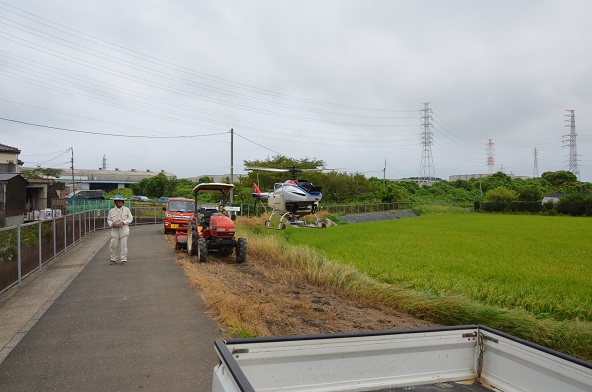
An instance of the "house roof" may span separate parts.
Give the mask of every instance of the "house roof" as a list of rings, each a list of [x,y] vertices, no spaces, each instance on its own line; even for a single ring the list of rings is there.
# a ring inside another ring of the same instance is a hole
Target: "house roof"
[[[14,153],[19,154],[22,152],[17,148],[2,144],[0,144],[0,152],[12,152]]]
[[[7,181],[15,177],[20,177],[25,181],[27,180],[23,178],[20,173],[0,173],[0,181]]]

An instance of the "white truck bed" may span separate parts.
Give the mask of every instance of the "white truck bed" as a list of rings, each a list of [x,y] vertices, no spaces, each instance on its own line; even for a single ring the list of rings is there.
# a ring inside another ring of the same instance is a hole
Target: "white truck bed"
[[[493,390],[507,392],[521,391],[592,392],[592,364],[483,326],[465,326],[365,333],[222,340],[216,340],[215,345],[220,361],[214,370],[212,392],[297,391],[339,392],[344,391],[379,391],[384,392],[407,391],[423,392],[488,391]]]

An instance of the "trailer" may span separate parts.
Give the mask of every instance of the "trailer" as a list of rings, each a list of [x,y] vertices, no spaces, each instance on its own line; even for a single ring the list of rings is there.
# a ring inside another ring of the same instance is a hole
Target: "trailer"
[[[398,391],[433,392],[486,391],[519,392],[592,392],[592,363],[584,361],[481,325],[462,326],[379,332],[244,339],[216,340],[214,344],[220,363],[214,368],[212,392],[297,391],[370,391],[393,392]]]

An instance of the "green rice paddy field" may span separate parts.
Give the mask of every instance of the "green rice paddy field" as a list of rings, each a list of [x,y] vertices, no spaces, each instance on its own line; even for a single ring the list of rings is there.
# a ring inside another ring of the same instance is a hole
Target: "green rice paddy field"
[[[350,265],[379,282],[393,285],[396,289],[415,293],[436,303],[439,299],[454,298],[455,303],[466,304],[473,309],[495,309],[481,312],[491,314],[491,320],[477,319],[473,321],[464,316],[460,322],[484,323],[541,343],[551,345],[589,359],[592,354],[592,234],[592,218],[583,218],[519,215],[474,214],[453,214],[449,215],[430,215],[398,220],[336,226],[321,230],[291,228],[283,233],[290,244],[310,246],[319,254],[333,261]],[[510,325],[495,322],[499,314],[514,315]],[[527,332],[519,333],[521,319],[530,319]],[[536,329],[542,327],[540,334],[546,334],[542,325],[555,337],[539,337]],[[564,348],[573,344],[579,348]]]

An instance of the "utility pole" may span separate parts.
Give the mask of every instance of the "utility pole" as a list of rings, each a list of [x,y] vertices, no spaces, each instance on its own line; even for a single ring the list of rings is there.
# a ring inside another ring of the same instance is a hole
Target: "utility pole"
[[[71,166],[72,184],[72,191],[73,193],[75,192],[75,188],[74,171],[74,164],[73,151],[73,147],[70,148],[71,152]],[[72,197],[74,198],[74,193]]]
[[[570,135],[564,135],[564,147],[569,147],[569,171],[575,175],[579,180],[580,176],[578,164],[577,149],[576,139],[577,135],[575,127],[575,110],[566,110],[571,113],[565,116],[570,118],[564,121],[569,123],[565,126],[570,128]]]
[[[386,160],[385,158],[385,163],[383,171],[383,187],[387,186],[386,185]]]
[[[233,129],[232,127],[230,132],[231,136],[231,142],[230,161],[230,183],[234,185],[233,176]],[[232,206],[233,202],[233,190],[231,190],[230,195],[230,203]]]
[[[420,167],[420,172],[418,180],[419,185],[424,185],[435,178],[434,166],[431,148],[433,138],[431,129],[432,127],[431,121],[432,117],[430,116],[431,110],[429,107],[429,101],[424,104],[424,109],[420,111],[422,115],[421,118],[422,123],[421,125],[423,129],[421,136],[422,151],[422,155]]]
[[[534,155],[534,165],[533,174],[533,178],[537,178],[539,177],[538,162],[538,152],[537,148],[534,148],[533,157]]]

